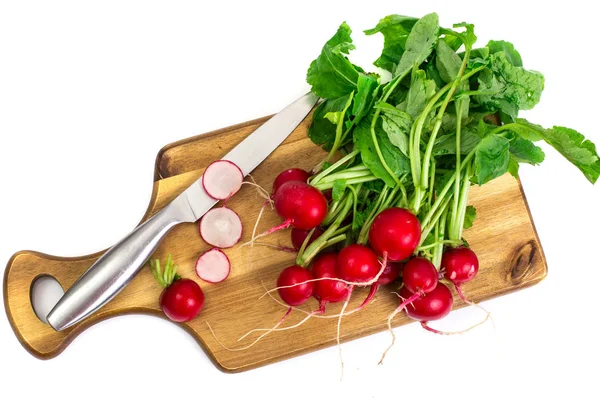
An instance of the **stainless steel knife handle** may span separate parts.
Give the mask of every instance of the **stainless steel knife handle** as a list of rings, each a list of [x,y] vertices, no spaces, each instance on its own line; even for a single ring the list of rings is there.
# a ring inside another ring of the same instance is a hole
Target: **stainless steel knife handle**
[[[159,212],[139,226],[104,254],[72,285],[47,316],[47,321],[57,332],[69,327],[84,318],[116,296],[129,282],[146,263],[156,248],[165,236],[173,227],[182,222],[194,222],[195,218],[185,198],[180,196]]]

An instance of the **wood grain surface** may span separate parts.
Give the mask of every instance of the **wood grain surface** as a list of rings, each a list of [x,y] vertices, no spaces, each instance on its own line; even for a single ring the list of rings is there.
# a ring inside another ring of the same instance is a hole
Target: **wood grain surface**
[[[206,294],[205,306],[199,317],[188,323],[178,324],[192,335],[206,352],[217,367],[226,372],[239,372],[334,345],[336,340],[336,319],[313,319],[297,329],[273,333],[248,350],[230,351],[222,347],[208,329],[209,323],[222,344],[235,348],[246,345],[256,338],[256,334],[241,342],[236,340],[250,329],[272,327],[287,310],[264,294],[264,286],[273,289],[279,270],[294,263],[294,255],[265,247],[255,246],[253,250],[239,245],[250,238],[251,230],[263,200],[252,186],[245,185],[227,204],[241,215],[244,227],[243,242],[225,251],[232,263],[231,276],[220,284],[205,284],[195,276],[194,267],[197,257],[209,248],[198,235],[197,224],[180,225],[171,231],[153,256],[163,259],[171,252],[179,268],[180,275],[197,280]],[[464,285],[464,292],[474,301],[485,300],[533,285],[547,276],[547,266],[520,183],[507,174],[483,187],[473,187],[470,202],[478,209],[478,217],[473,227],[465,232],[465,236],[480,258],[480,272],[475,280]],[[3,289],[6,312],[15,333],[24,347],[34,356],[44,359],[51,358],[61,353],[70,342],[88,327],[106,318],[131,313],[142,313],[164,317],[157,303],[161,289],[147,267],[118,296],[89,318],[62,332],[56,332],[37,318],[30,301],[32,283],[40,276],[52,275],[66,290],[102,253],[76,258],[63,258],[30,251],[22,251],[13,255],[5,269]],[[156,161],[154,186],[150,203],[143,220],[159,210],[197,178],[208,163],[222,156],[267,119],[263,118],[168,145],[160,151]],[[292,134],[283,144],[252,173],[258,183],[268,189],[279,171],[291,167],[310,168],[322,158],[324,153],[315,147],[306,136],[310,116]],[[378,293],[368,312],[359,312],[342,319],[341,340],[348,341],[386,329],[386,316],[397,306],[398,300],[388,289]],[[267,211],[261,221],[260,231],[281,222],[273,211]],[[270,243],[289,245],[289,232],[283,231],[267,237]],[[366,294],[366,289],[356,289],[348,309],[360,304]],[[294,310],[285,325],[292,325],[306,315]],[[394,321],[394,327],[412,322],[402,313]],[[328,314],[338,313],[340,305],[329,305]],[[316,309],[317,303],[312,299],[304,309]],[[463,306],[455,296],[455,309]]]

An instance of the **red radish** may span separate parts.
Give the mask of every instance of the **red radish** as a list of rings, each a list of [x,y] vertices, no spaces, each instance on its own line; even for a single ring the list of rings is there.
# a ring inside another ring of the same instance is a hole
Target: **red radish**
[[[218,200],[223,200],[227,199],[236,193],[241,188],[244,177],[243,173],[239,167],[231,161],[225,160],[217,160],[209,165],[202,176],[202,184],[204,189],[209,196]]]
[[[199,231],[201,236],[205,242],[213,246],[221,248],[228,248],[233,246],[241,239],[242,233],[242,223],[240,218],[236,212],[226,207],[218,207],[210,210],[203,216],[199,224]]]
[[[406,209],[396,207],[392,207],[384,210],[374,219],[369,232],[369,241],[370,245],[377,255],[383,257],[387,252],[387,258],[392,261],[400,261],[405,259],[414,253],[419,243],[421,236],[421,226],[416,216]]]
[[[284,171],[279,174],[275,179],[273,183],[273,195],[278,190],[280,186],[289,181],[300,181],[306,183],[310,176],[308,172],[304,170],[297,168],[293,168]]]
[[[296,228],[291,229],[291,239],[293,247],[297,250],[300,250],[304,242],[308,236],[311,230],[304,230]],[[307,244],[307,246],[309,245],[320,236],[324,231],[321,227],[317,227],[313,232]]]
[[[177,267],[173,264],[171,256],[169,255],[163,271],[161,271],[160,262],[157,258],[153,264],[150,260],[151,269],[155,278],[164,288],[159,298],[159,304],[162,310],[169,319],[176,322],[186,322],[191,320],[197,316],[203,308],[204,300],[204,293],[198,284],[194,281],[190,279],[182,279],[176,273]]]
[[[198,259],[197,258],[195,269],[199,278],[209,283],[218,283],[224,281],[229,276],[230,270],[230,262],[226,254],[217,248],[213,248],[203,253]]]
[[[308,300],[313,295],[314,289],[314,282],[305,282],[314,279],[312,273],[308,270],[298,265],[293,265],[282,270],[278,278],[277,283],[278,291],[281,298],[284,302],[291,306],[297,306],[302,304]]]
[[[342,249],[339,253],[337,262],[338,268],[338,274],[341,279],[351,282],[356,282],[357,284],[371,282],[376,278],[381,269],[381,265],[375,253],[369,248],[363,245],[357,244],[352,244]]]
[[[438,283],[438,272],[432,262],[422,257],[413,257],[404,265],[402,275],[404,286],[412,294],[419,292],[425,293],[429,293],[435,289]]]
[[[412,303],[405,308],[407,315],[413,319],[420,321],[431,321],[440,319],[448,315],[452,309],[453,301],[452,294],[446,285],[439,283],[432,291],[423,296],[412,301]],[[414,295],[405,287],[403,287],[400,292],[400,296],[404,298],[408,298]]]
[[[441,262],[441,270],[446,278],[456,285],[460,285],[473,279],[477,273],[479,268],[479,264],[477,256],[470,248],[463,247],[447,249],[444,253]]]
[[[342,301],[346,299],[348,295],[348,285],[340,281],[326,280],[315,281],[314,296],[321,303],[322,309],[326,303],[334,303]],[[337,253],[332,252],[322,254],[314,259],[311,269],[315,278],[317,279],[324,278],[338,278],[337,271]]]
[[[361,305],[357,309],[361,309],[371,302],[380,286],[389,284],[395,280],[400,275],[401,267],[401,263],[391,262],[387,262],[386,266],[379,278],[376,282],[372,284],[369,293]]]
[[[288,181],[279,187],[274,196],[274,205],[277,212],[286,222],[277,228],[282,229],[291,225],[296,228],[307,230],[317,227],[323,220],[327,213],[327,201],[321,192],[314,187],[299,181]]]

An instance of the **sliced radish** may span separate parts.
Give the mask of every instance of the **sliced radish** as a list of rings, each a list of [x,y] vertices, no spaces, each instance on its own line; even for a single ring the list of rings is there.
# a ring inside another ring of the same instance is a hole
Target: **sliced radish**
[[[201,218],[199,225],[199,233],[205,242],[213,246],[221,248],[228,248],[233,246],[241,239],[242,233],[242,223],[240,218],[236,212],[229,208],[225,207],[218,207],[210,210]]]
[[[240,168],[232,162],[227,160],[217,160],[209,165],[206,169],[202,177],[202,185],[207,194],[214,199],[223,200],[227,199],[235,194],[239,190],[242,185],[244,177]]]
[[[196,272],[199,278],[209,283],[218,283],[224,281],[229,276],[230,270],[230,262],[226,254],[217,248],[212,248],[201,255],[196,262]]]

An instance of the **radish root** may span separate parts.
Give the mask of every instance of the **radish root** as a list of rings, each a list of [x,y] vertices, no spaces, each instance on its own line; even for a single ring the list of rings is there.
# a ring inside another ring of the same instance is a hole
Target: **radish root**
[[[314,311],[310,313],[303,319],[299,322],[294,325],[287,327],[281,328],[277,328],[277,326],[273,328],[266,329],[262,328],[253,329],[248,332],[239,338],[238,341],[241,341],[249,335],[255,332],[267,331],[269,333],[277,331],[284,331],[296,328],[302,325],[307,321],[313,316],[319,314],[323,314],[325,311],[325,305],[326,304],[322,303],[319,309]],[[282,319],[280,323],[286,318],[294,307],[290,306],[287,313]]]
[[[274,327],[270,329],[266,332],[261,335],[250,344],[246,346],[239,348],[230,348],[223,344],[216,336],[210,324],[206,320],[206,323],[212,335],[219,344],[224,348],[229,351],[241,351],[249,349],[257,343],[264,337],[280,326],[291,312],[292,308],[290,307],[286,313]]]
[[[387,324],[388,330],[392,336],[392,340],[390,344],[387,348],[382,355],[378,365],[382,364],[384,359],[389,351],[393,346],[395,342],[395,335],[392,328],[391,323],[394,317],[400,312],[409,304],[424,294],[420,291],[403,301],[388,317]]]
[[[348,294],[338,318],[336,339],[341,368],[341,372],[340,381],[342,381],[344,372],[344,364],[342,354],[342,350],[340,340],[340,336],[341,324],[342,318],[349,303],[353,290],[354,286],[350,286],[348,290]]]
[[[271,204],[271,208],[273,208],[273,201],[268,191],[258,184],[256,182],[252,175],[248,174],[247,176],[249,177],[252,182],[248,181],[245,181],[241,184],[246,184],[255,187],[259,193],[261,197],[265,199],[267,204]]]
[[[441,335],[451,335],[462,334],[466,333],[479,326],[483,324],[490,318],[489,312],[486,316],[486,318],[479,322],[471,326],[470,327],[460,331],[455,331],[449,332],[441,331],[431,327],[424,321],[421,322],[421,326],[426,330],[433,333]]]

